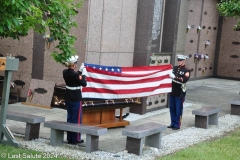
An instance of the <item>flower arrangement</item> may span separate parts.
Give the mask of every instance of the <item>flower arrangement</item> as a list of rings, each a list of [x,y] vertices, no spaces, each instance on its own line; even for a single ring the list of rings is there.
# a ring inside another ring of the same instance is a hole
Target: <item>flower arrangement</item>
[[[197,34],[200,33],[201,29],[201,26],[198,26],[197,30]]]
[[[236,25],[232,28],[236,31],[240,31],[240,25]]]
[[[209,59],[209,57],[207,53],[205,56],[204,54],[204,63],[206,59]]]
[[[196,62],[196,59],[198,63],[201,59],[204,59],[204,55],[202,54],[195,53],[194,56],[194,62]]]
[[[205,48],[208,46],[210,46],[210,40],[207,40],[205,44]]]
[[[187,25],[187,29],[186,32],[187,34],[190,28],[191,30],[191,26],[189,25]]]
[[[43,37],[45,40],[46,40],[48,49],[50,48],[50,43],[53,42],[54,39],[52,37],[51,38],[49,34],[45,33]]]
[[[12,81],[10,84],[10,89],[14,89],[15,85],[16,84]]]
[[[31,102],[33,97],[34,91],[35,90],[29,89],[28,92],[29,102]]]
[[[207,67],[203,67],[205,68],[202,68],[202,72],[204,75],[204,73],[207,69]]]

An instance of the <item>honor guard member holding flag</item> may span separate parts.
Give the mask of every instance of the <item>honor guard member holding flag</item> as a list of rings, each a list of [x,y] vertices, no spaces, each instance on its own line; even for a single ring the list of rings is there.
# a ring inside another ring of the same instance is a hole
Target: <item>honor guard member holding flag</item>
[[[65,63],[65,64],[68,68],[63,70],[63,77],[65,81],[66,85],[65,97],[65,103],[67,111],[67,122],[79,124],[81,124],[82,118],[82,99],[81,86],[85,87],[87,84],[85,75],[80,75],[83,71],[84,68],[83,64],[80,68],[78,72],[74,71],[77,65],[78,57],[76,54],[75,56],[71,56]],[[67,132],[67,140],[69,144],[74,144],[81,143],[85,142],[81,139],[81,133]]]
[[[172,91],[170,94],[170,110],[171,124],[167,127],[169,128],[173,128],[171,129],[176,130],[180,129],[181,125],[182,116],[183,110],[183,104],[185,99],[186,91],[186,82],[189,80],[190,76],[190,70],[186,68],[185,64],[188,57],[183,55],[177,55],[178,61],[178,66],[174,66],[173,69],[173,71],[168,75],[173,79],[172,82]]]

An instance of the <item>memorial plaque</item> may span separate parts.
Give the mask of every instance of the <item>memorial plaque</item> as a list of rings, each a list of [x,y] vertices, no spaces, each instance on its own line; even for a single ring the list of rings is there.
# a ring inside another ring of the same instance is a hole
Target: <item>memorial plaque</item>
[[[26,102],[26,103],[34,105],[46,106],[50,106],[51,104],[52,99],[54,90],[55,82],[42,80],[32,79],[30,85],[28,92],[28,96]]]

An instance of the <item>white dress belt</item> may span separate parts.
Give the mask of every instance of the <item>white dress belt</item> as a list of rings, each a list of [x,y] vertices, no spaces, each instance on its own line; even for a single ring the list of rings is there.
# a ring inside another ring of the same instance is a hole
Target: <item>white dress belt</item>
[[[76,87],[72,87],[66,86],[67,89],[72,90],[77,90],[82,88],[80,86]]]

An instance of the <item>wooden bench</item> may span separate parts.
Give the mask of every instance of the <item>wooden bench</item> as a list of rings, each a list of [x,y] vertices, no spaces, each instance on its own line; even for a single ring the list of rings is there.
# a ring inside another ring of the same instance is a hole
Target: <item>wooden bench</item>
[[[7,112],[7,116],[6,118],[10,120],[20,121],[22,122],[26,122],[25,139],[26,140],[30,140],[37,139],[39,138],[40,124],[45,121],[45,117],[38,116],[29,114],[22,113],[10,111]]]
[[[122,130],[122,135],[123,135],[127,136],[126,149],[129,153],[133,153],[138,155],[142,155],[143,145],[145,142],[145,145],[158,148],[159,150],[161,147],[161,141],[162,131],[166,130],[167,126],[166,125],[150,122],[142,125],[130,127],[127,128]]]
[[[230,114],[233,115],[240,115],[240,98],[236,99],[233,99],[228,102],[231,104],[231,109]]]
[[[93,126],[89,126],[81,124],[77,124],[66,122],[58,121],[52,120],[54,121],[48,121],[44,123],[44,127],[46,127],[51,128],[50,143],[51,146],[56,146],[61,145],[63,144],[64,136],[64,131],[74,132],[79,133],[86,134],[86,146],[85,151],[88,153],[95,151],[99,150],[98,149],[99,136],[107,133],[107,129]]]
[[[195,115],[195,127],[202,128],[208,129],[209,125],[218,125],[219,112],[221,111],[221,108],[213,107],[203,107],[199,109],[197,109],[192,111],[192,114]]]

